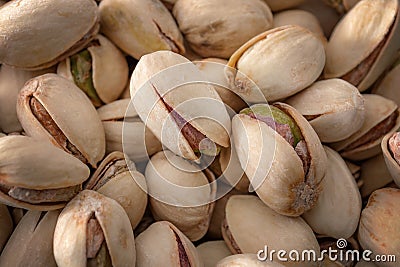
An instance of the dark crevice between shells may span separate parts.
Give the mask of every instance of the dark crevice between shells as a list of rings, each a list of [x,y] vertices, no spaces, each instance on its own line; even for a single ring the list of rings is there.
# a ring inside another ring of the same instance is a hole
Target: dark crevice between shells
[[[68,139],[52,118],[43,105],[35,98],[32,95],[29,101],[30,108],[32,113],[43,127],[65,151],[71,154],[86,164],[88,163],[87,159],[81,153]]]
[[[101,227],[94,214],[94,212],[91,217],[88,221],[87,227],[86,238],[86,254],[87,258],[91,259],[96,257],[105,239],[102,228]]]
[[[231,232],[227,223],[226,219],[224,219],[222,225],[223,231],[226,236],[226,238],[228,238],[230,246],[234,251],[233,252],[237,254],[242,254],[242,252],[238,245],[237,244]]]
[[[124,172],[128,172],[130,170],[129,169],[124,159],[115,159],[111,161],[110,161],[101,171],[97,177],[93,177],[89,179],[87,183],[84,187],[88,189],[96,191],[99,189],[109,181],[118,175]]]
[[[152,20],[158,31],[161,38],[168,44],[171,49],[171,51],[176,52],[174,53],[179,53],[183,52],[179,47],[176,42],[165,33],[162,30],[159,24],[153,19],[154,20]]]
[[[191,266],[188,255],[187,254],[184,246],[182,242],[182,241],[179,236],[174,229],[171,228],[175,236],[176,241],[178,246],[179,256],[180,263],[180,267],[191,267]]]
[[[311,121],[323,115],[324,114],[318,114],[314,115],[303,115],[307,121]]]

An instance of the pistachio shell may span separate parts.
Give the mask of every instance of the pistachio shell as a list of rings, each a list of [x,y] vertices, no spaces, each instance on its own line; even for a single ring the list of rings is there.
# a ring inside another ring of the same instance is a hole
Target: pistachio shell
[[[400,64],[398,64],[386,74],[381,81],[378,81],[378,85],[372,89],[372,93],[377,94],[392,100],[399,106],[400,106],[400,97],[399,90],[397,90],[398,86],[399,83],[400,85]]]
[[[153,267],[164,266],[177,267],[186,266],[199,267],[204,266],[196,249],[187,237],[172,224],[166,221],[161,221],[153,224],[136,238],[137,261],[136,263],[137,267]]]
[[[126,53],[137,59],[146,54],[161,50],[170,50],[179,53],[184,53],[183,38],[172,16],[165,6],[158,0],[149,1],[143,0],[103,0],[99,6],[102,31],[108,38]]]
[[[190,46],[195,52],[204,57],[213,57],[228,58],[242,45],[251,38],[271,28],[272,26],[272,13],[268,6],[263,1],[253,0],[221,0],[217,1],[199,0],[178,0],[175,4],[173,10],[173,14],[179,26],[179,28]]]
[[[271,9],[274,12],[295,7],[306,1],[303,0],[264,0],[268,5]]]
[[[266,261],[259,261],[256,254],[237,254],[235,255],[229,256],[223,259],[217,263],[216,267],[228,267],[232,266],[245,267],[262,267],[260,266],[269,267],[281,267],[285,265],[279,264],[281,263]]]
[[[233,54],[229,60],[226,74],[232,89],[249,102],[265,102],[264,96],[269,101],[274,101],[288,97],[304,89],[315,81],[320,75],[325,63],[325,54],[323,45],[319,38],[307,30],[298,26],[291,25],[272,29],[261,34],[253,38],[246,43]]]
[[[324,147],[329,162],[324,179],[320,182],[323,189],[314,207],[302,215],[305,221],[310,225],[314,232],[336,238],[348,238],[353,235],[357,228],[361,211],[361,196],[353,176],[344,161],[338,153],[328,147]]]
[[[223,240],[220,240],[216,241],[209,241],[201,244],[196,248],[198,253],[204,264],[204,267],[215,267],[218,262],[224,258],[229,256],[232,255],[230,251]]]
[[[225,178],[231,186],[233,186],[238,190],[245,193],[249,191],[250,182],[244,171],[241,167],[239,159],[236,150],[233,145],[233,147],[226,148],[222,149],[219,158],[219,162],[221,166],[221,170]]]
[[[99,15],[96,3],[91,0],[79,0],[66,2],[62,0],[45,0],[41,1],[31,0],[26,1],[12,1],[3,6],[0,11],[0,36],[2,36],[0,44],[0,62],[16,67],[30,69],[42,69],[50,66],[64,59],[68,56],[82,49],[83,46],[87,44],[100,28],[98,23]]]
[[[393,136],[393,132],[389,134],[385,135],[386,136],[382,139],[381,146],[385,162],[388,170],[394,182],[398,185],[400,185],[400,165],[398,164],[394,158],[392,153],[389,148],[389,139]]]
[[[9,212],[6,205],[0,204],[0,254],[10,236],[13,231],[13,222]],[[1,256],[0,259],[1,261]]]
[[[364,99],[356,87],[345,81],[340,79],[331,79],[316,82],[308,88],[284,101],[292,106],[308,119],[311,125],[317,133],[322,142],[336,142],[345,139],[349,137],[361,128],[364,122],[365,111],[364,104]]]

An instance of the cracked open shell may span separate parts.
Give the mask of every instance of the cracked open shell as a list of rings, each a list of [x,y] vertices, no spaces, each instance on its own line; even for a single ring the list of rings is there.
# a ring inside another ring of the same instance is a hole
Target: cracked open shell
[[[123,91],[128,81],[128,64],[124,56],[118,48],[110,41],[102,35],[98,35],[89,43],[88,47],[69,57],[60,63],[57,68],[57,73],[75,83],[91,100],[96,107],[100,106],[105,103],[109,103],[117,99]]]
[[[232,89],[249,102],[257,102],[274,101],[286,98],[304,89],[310,85],[320,76],[325,64],[325,55],[324,46],[321,40],[315,35],[306,29],[299,26],[291,25],[275,28],[260,34],[250,40],[241,47],[230,57],[226,70],[226,75]]]
[[[207,169],[202,170],[196,165],[192,164],[168,151],[162,151],[153,156],[146,167],[145,174],[148,189],[150,206],[153,215],[156,220],[166,220],[172,223],[192,241],[197,241],[205,235],[208,229],[214,206],[214,201],[216,193],[216,184],[214,175]]]
[[[66,266],[75,266],[79,267],[90,266],[134,266],[136,261],[135,244],[132,228],[127,215],[122,207],[114,200],[94,191],[88,190],[84,190],[68,203],[59,216],[54,233],[53,250],[57,265],[61,267]]]
[[[216,241],[208,241],[201,244],[196,247],[198,253],[204,264],[204,267],[215,267],[217,262],[218,262],[224,258],[229,256],[232,255],[226,244],[223,240],[218,240]]]
[[[346,81],[339,79],[331,79],[316,82],[308,88],[284,101],[292,106],[302,114],[306,118],[317,133],[322,142],[335,142],[343,140],[349,137],[361,128],[364,122],[365,112],[363,96],[359,93],[358,89]]]
[[[354,178],[341,156],[335,151],[327,147],[324,147],[327,157],[329,163],[324,178],[321,183],[323,189],[319,196],[318,200],[313,208],[303,214],[303,217],[313,230],[314,232],[336,238],[348,238],[352,236],[356,230],[358,225],[362,205],[361,196]]]
[[[131,223],[133,230],[138,225],[144,214],[147,204],[147,188],[144,176],[136,170],[134,163],[127,159],[122,152],[115,151],[106,156],[99,166],[90,178],[85,184],[85,189],[93,190],[115,200],[123,207],[127,214]]]
[[[69,154],[53,146],[46,142],[36,140],[30,137],[20,136],[7,136],[0,139],[0,201],[5,204],[12,206],[28,209],[39,210],[52,210],[61,208],[81,190],[82,184],[89,176],[89,168],[77,159]]]
[[[0,204],[0,253],[2,252],[3,248],[5,245],[14,229],[12,217],[11,216],[6,205]],[[1,261],[1,256],[0,259]]]
[[[400,127],[400,119],[398,106],[393,101],[378,95],[370,94],[363,94],[364,99],[365,115],[364,122],[360,129],[345,140],[329,144],[330,148],[331,147],[340,153],[342,157],[352,160],[362,160],[370,158],[381,153],[381,149],[380,145],[383,138],[387,133],[393,133]]]
[[[400,236],[398,230],[400,226],[400,209],[397,204],[400,200],[400,190],[392,188],[385,188],[376,191],[371,195],[366,206],[361,215],[358,235],[358,239],[362,248],[366,250],[371,250],[373,256],[380,255],[393,255],[398,259],[400,256]],[[380,266],[398,266],[398,263],[394,262],[387,262]]]
[[[180,29],[189,45],[195,52],[204,57],[210,57],[229,58],[237,49],[251,38],[271,28],[273,19],[271,11],[267,4],[263,1],[257,0],[221,0],[217,1],[199,0],[179,0],[174,4],[173,13]]]
[[[370,87],[388,66],[393,64],[396,59],[397,52],[400,46],[399,8],[399,4],[398,0],[387,0],[383,1],[369,0],[365,0],[360,2],[350,11],[345,16],[336,26],[331,36],[326,50],[327,58],[324,74],[325,78],[331,78],[336,77],[344,79],[357,87],[362,92]]]
[[[317,135],[309,123],[292,107],[283,103],[276,103],[271,106],[264,104],[254,105],[238,114],[232,119],[232,130],[234,143],[240,163],[257,194],[263,202],[278,213],[290,216],[298,216],[313,207],[321,190],[320,183],[325,174],[327,161],[325,152]]]
[[[390,133],[385,136],[382,140],[381,145],[382,150],[386,166],[394,182],[399,186],[400,186],[400,174],[399,151],[400,147],[399,142],[399,133],[397,132],[395,133]]]
[[[0,9],[0,62],[15,67],[27,69],[42,69],[51,66],[82,49],[97,33],[99,29],[99,14],[97,6],[95,2],[91,0],[78,0],[66,2],[62,0],[43,0],[41,1],[31,0],[25,1],[10,1]]]
[[[193,63],[180,55],[169,51],[158,51],[142,57],[136,67],[131,78],[130,86],[132,101],[135,109],[144,123],[165,146],[176,154],[190,160],[199,161],[200,155],[216,156],[219,152],[221,147],[226,147],[230,146],[229,137],[231,126],[230,118],[224,104],[216,91]]]
[[[110,103],[97,109],[98,114],[102,122],[104,129],[106,141],[106,153],[110,153],[114,151],[121,151],[128,155],[129,159],[135,161],[144,161],[157,152],[162,150],[162,145],[155,135],[148,129],[140,119],[132,104],[130,104],[130,99],[121,99]]]
[[[285,266],[277,262],[265,261],[260,261],[257,256],[256,254],[236,254],[227,257],[218,262],[215,266],[218,267],[229,267],[233,266],[244,267],[282,267]]]
[[[263,203],[260,199],[255,196],[232,196],[228,201],[226,208],[226,217],[222,227],[222,231],[224,239],[232,253],[236,254],[245,253],[257,254],[260,249],[264,249],[266,245],[269,251],[273,250],[277,251],[282,250],[288,251],[295,250],[299,251],[312,250],[319,254],[320,248],[316,238],[312,230],[301,217],[294,218],[278,214]],[[296,262],[296,266],[318,266],[318,262]],[[280,262],[275,257],[273,261]],[[286,264],[293,264],[290,260]]]
[[[161,50],[168,50],[183,54],[185,51],[182,36],[171,14],[161,1],[157,0],[148,1],[146,0],[103,0],[99,6],[102,32],[115,44],[125,52],[133,57],[137,59],[146,54]]]
[[[23,128],[28,135],[38,139],[45,140],[54,145],[75,156],[85,163],[95,167],[105,154],[105,136],[103,127],[99,117],[93,105],[84,93],[73,83],[65,78],[55,74],[44,74],[28,81],[21,90],[18,96],[17,105],[17,114]]]
[[[196,267],[204,266],[196,249],[190,240],[176,227],[172,223],[165,221],[161,221],[152,224],[136,238],[136,247],[137,259],[136,263],[137,267],[156,267],[160,266],[181,267],[187,266]]]
[[[53,239],[54,231],[60,211],[41,212],[39,211],[28,211],[18,224],[6,245],[0,257],[0,266],[35,266],[39,267],[42,266],[57,267],[53,253]]]

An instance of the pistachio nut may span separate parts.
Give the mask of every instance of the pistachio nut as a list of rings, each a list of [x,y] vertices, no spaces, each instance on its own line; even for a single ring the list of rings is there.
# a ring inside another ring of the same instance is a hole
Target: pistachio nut
[[[216,194],[216,184],[214,175],[208,169],[202,170],[196,165],[190,163],[168,151],[162,151],[154,155],[150,160],[146,167],[145,174],[148,190],[150,197],[149,201],[152,213],[157,221],[164,220],[170,221],[192,241],[196,241],[202,238],[207,232],[214,206],[214,202]]]
[[[339,79],[330,79],[316,82],[308,88],[284,101],[292,106],[302,114],[310,123],[318,135],[322,142],[335,142],[343,140],[349,137],[361,128],[364,122],[365,110],[363,96],[359,93],[358,89],[346,81]]]
[[[400,85],[400,58],[384,75],[381,80],[378,81],[376,86],[374,86],[371,92],[382,96],[392,100],[399,106],[400,106],[400,95],[398,89],[397,91],[398,85],[399,83]]]
[[[160,266],[181,267],[189,266],[194,267],[204,266],[196,249],[189,239],[176,227],[172,223],[165,221],[160,221],[151,225],[136,238],[136,250],[137,256],[136,267],[156,267]]]
[[[369,88],[383,72],[388,67],[395,61],[398,48],[400,47],[399,6],[398,0],[387,0],[383,1],[365,0],[360,2],[346,14],[344,18],[337,24],[331,36],[326,49],[327,58],[324,75],[327,78],[339,77],[349,82],[354,85],[362,92]]]
[[[115,44],[126,53],[137,59],[146,54],[161,50],[169,50],[178,53],[185,53],[182,36],[172,16],[166,7],[158,0],[146,1],[148,0],[102,0],[99,6],[102,32]]]
[[[3,248],[10,236],[13,231],[13,222],[10,214],[6,205],[0,204],[0,254],[3,249]],[[1,256],[0,259],[1,261]]]
[[[142,57],[133,72],[130,84],[131,94],[133,105],[139,116],[145,124],[167,148],[178,155],[190,160],[199,161],[200,155],[216,156],[219,152],[221,147],[229,147],[230,118],[225,106],[213,86],[209,85],[207,80],[193,63],[178,54],[168,51],[159,51]]]
[[[149,129],[146,128],[144,124],[140,119],[136,111],[130,103],[130,99],[121,99],[110,103],[97,109],[98,114],[102,122],[104,129],[106,141],[106,153],[110,153],[114,151],[123,151],[132,161],[140,161],[147,160],[149,157],[157,152],[162,150],[162,146],[160,142]]]
[[[400,138],[400,132],[388,134],[382,139],[381,146],[385,163],[390,174],[393,179],[394,182],[398,185],[400,185],[400,142],[399,144]]]
[[[264,0],[264,2],[266,2],[271,9],[274,12],[282,10],[287,9],[293,8],[305,2],[304,0]]]
[[[344,158],[357,161],[358,160],[362,160],[370,158],[381,153],[381,149],[380,144],[383,138],[386,134],[395,132],[400,127],[400,120],[398,106],[392,101],[381,96],[372,94],[363,94],[365,111],[364,122],[360,129],[346,139],[341,141],[329,144],[330,146],[341,154]]]
[[[98,161],[103,158],[105,151],[105,137],[103,127],[96,111],[89,99],[86,96],[74,83],[62,77],[55,74],[45,74],[29,80],[21,90],[18,97],[17,106],[17,114],[22,126],[28,135],[42,140],[46,140],[76,157],[86,164],[96,167]]]
[[[361,0],[324,0],[324,2],[328,4],[330,6],[336,9],[336,11],[340,14],[346,13],[347,12]]]
[[[23,217],[11,236],[0,257],[0,266],[38,266],[36,267],[45,266],[57,266],[53,254],[53,237],[56,224],[60,211],[51,211],[47,212],[35,211],[28,211]]]
[[[271,106],[264,104],[257,104],[243,110],[232,119],[232,130],[234,143],[240,163],[257,194],[270,208],[281,214],[291,216],[298,216],[313,207],[317,200],[321,190],[320,184],[326,170],[327,160],[325,152],[316,133],[308,122],[292,107],[283,103],[276,103]]]
[[[196,247],[198,253],[204,264],[204,267],[215,267],[218,262],[226,257],[232,255],[226,244],[223,240],[219,240],[217,241],[210,241],[203,243]]]
[[[57,265],[61,267],[66,266],[135,266],[136,257],[134,235],[130,224],[129,219],[124,210],[116,201],[94,191],[88,190],[84,190],[68,203],[59,216],[55,229],[53,244],[54,254]]]
[[[245,193],[249,191],[250,182],[247,176],[242,168],[234,145],[231,147],[222,149],[220,154],[219,161],[223,175],[230,185],[235,187],[237,190]]]
[[[177,0],[173,9],[173,14],[178,24],[180,29],[189,45],[195,52],[204,57],[210,57],[229,58],[237,49],[251,38],[271,28],[273,17],[270,9],[264,1],[256,0],[221,0],[217,1],[201,0]]]
[[[124,56],[118,48],[110,41],[102,35],[97,35],[86,48],[67,58],[58,65],[57,73],[75,83],[90,99],[95,106],[98,107],[105,103],[109,103],[115,100],[120,96],[126,85],[128,80],[128,64]]]
[[[400,190],[392,188],[382,188],[372,193],[365,208],[362,212],[358,232],[358,239],[363,249],[367,249],[372,251],[372,255],[395,255],[396,259],[400,257],[400,239],[398,230],[400,226],[400,210],[397,204],[400,199]],[[385,266],[398,266],[398,263],[394,262],[385,262]]]
[[[95,36],[99,29],[99,13],[96,3],[92,0],[79,0],[66,2],[62,0],[45,0],[41,1],[32,0],[22,1],[10,1],[0,9],[0,36],[2,36],[0,44],[0,62],[15,67],[27,69],[43,69],[51,66],[82,49]]]
[[[30,137],[20,136],[7,136],[0,139],[0,201],[5,204],[26,209],[43,210],[52,210],[61,208],[81,190],[82,184],[89,176],[89,168],[77,159],[69,154],[51,145],[47,142],[39,141]]]
[[[147,204],[146,182],[144,176],[139,172],[135,170],[134,163],[125,158],[124,153],[115,151],[106,156],[99,166],[85,185],[85,189],[94,190],[110,198],[115,200],[123,207],[129,218],[133,230],[138,225],[144,214]]]
[[[247,253],[251,253],[255,254],[266,246],[271,250],[277,251],[282,250],[288,251],[295,250],[299,251],[310,250],[315,251],[317,256],[320,249],[316,238],[312,230],[301,217],[288,217],[277,213],[264,204],[260,199],[255,196],[249,196],[242,195],[240,196],[232,196],[228,201],[226,207],[226,217],[222,227],[222,231],[224,239],[232,253],[236,254]],[[296,266],[318,266],[318,262],[296,262]],[[289,260],[285,265],[294,263]],[[279,262],[279,259],[272,260]]]
[[[226,75],[232,89],[249,102],[265,102],[264,96],[270,102],[282,99],[290,96],[304,89],[310,85],[320,76],[325,64],[325,56],[324,45],[320,39],[309,31],[299,26],[289,25],[269,30],[251,39],[235,52],[230,58],[226,70]]]
[[[348,238],[353,235],[357,228],[362,206],[361,196],[354,178],[344,161],[338,153],[328,147],[324,147],[329,164],[327,166],[326,173],[321,183],[323,189],[319,196],[318,200],[313,208],[303,214],[303,217],[313,230],[314,232],[336,238]]]
[[[218,267],[229,267],[233,266],[244,267],[282,267],[285,266],[277,262],[265,261],[259,261],[256,254],[236,254],[227,257],[218,262],[215,266]]]

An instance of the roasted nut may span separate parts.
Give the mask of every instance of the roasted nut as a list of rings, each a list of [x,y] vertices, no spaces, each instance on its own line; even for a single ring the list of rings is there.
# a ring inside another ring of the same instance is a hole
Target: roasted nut
[[[130,224],[129,219],[124,210],[117,202],[94,191],[88,190],[84,190],[72,200],[68,204],[60,214],[55,228],[53,244],[54,254],[57,265],[61,267],[66,266],[134,266],[136,259],[134,235]]]
[[[97,33],[99,29],[99,14],[96,3],[91,0],[79,0],[66,2],[62,0],[46,0],[40,1],[32,0],[22,1],[18,0],[9,2],[1,8],[0,13],[0,62],[15,67],[27,69],[43,69],[51,66],[82,49]]]
[[[6,205],[0,204],[0,254],[3,249],[3,248],[10,236],[13,230],[13,222],[9,212]],[[1,262],[1,258],[0,256],[0,260]]]
[[[89,176],[89,168],[76,158],[53,146],[46,142],[35,140],[33,138],[22,136],[7,136],[0,139],[0,201],[8,205],[29,209],[42,210],[52,210],[61,208],[81,190],[82,184]]]
[[[198,253],[204,264],[204,267],[215,267],[218,262],[224,258],[229,256],[232,255],[230,251],[223,240],[220,240],[216,241],[209,241],[201,244],[196,248]]]
[[[281,264],[280,263],[267,261],[259,261],[256,254],[237,254],[235,255],[229,256],[225,258],[218,262],[215,266],[218,267],[229,267],[233,266],[244,267],[281,267],[285,266]]]
[[[105,137],[103,127],[96,111],[91,102],[81,90],[70,81],[62,77],[55,74],[46,74],[34,78],[28,81],[20,92],[18,97],[17,108],[18,117],[25,131],[29,136],[50,142],[76,157],[86,164],[96,167],[98,161],[103,158],[105,151]]]
[[[137,59],[146,54],[161,50],[170,50],[177,53],[185,53],[182,36],[172,16],[166,7],[158,0],[146,1],[148,0],[102,0],[99,6],[102,32],[121,49],[128,54]]]
[[[204,57],[210,57],[229,58],[237,49],[251,38],[263,32],[272,28],[272,13],[268,6],[264,1],[254,0],[221,0],[217,1],[201,0],[177,0],[173,9],[173,14],[178,24],[180,29],[189,45],[195,52]]]

